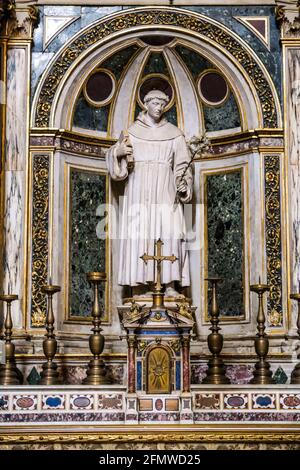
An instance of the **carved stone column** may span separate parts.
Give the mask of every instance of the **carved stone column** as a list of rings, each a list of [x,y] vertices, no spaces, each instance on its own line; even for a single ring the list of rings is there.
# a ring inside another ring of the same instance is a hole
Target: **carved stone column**
[[[3,160],[3,167],[1,185],[3,189],[1,202],[3,214],[2,243],[3,248],[2,265],[2,276],[3,290],[7,291],[9,283],[12,291],[19,295],[20,302],[15,304],[12,310],[14,328],[21,329],[26,327],[26,270],[27,254],[28,168],[29,157],[28,152],[30,101],[30,57],[33,28],[37,21],[37,11],[35,7],[22,3],[22,6],[16,6],[12,0],[9,4],[9,11],[2,25],[2,39],[6,44],[5,111],[5,142]]]
[[[128,393],[135,393],[136,391],[136,377],[135,362],[136,340],[136,336],[132,334],[128,336],[127,340],[128,344]]]
[[[277,20],[281,29],[281,35],[283,48],[284,86],[285,128],[286,154],[286,168],[289,214],[288,212],[289,242],[289,274],[288,293],[297,292],[300,279],[300,8],[298,0],[282,1],[278,0],[277,15]],[[289,327],[296,333],[296,328],[297,306],[292,304],[289,300],[289,311],[293,311],[293,315],[288,315],[291,320]]]

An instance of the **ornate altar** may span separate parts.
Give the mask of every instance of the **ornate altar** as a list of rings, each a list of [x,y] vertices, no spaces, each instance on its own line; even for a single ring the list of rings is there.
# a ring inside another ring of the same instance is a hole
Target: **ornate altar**
[[[128,393],[137,395],[139,410],[152,412],[154,409],[158,410],[164,408],[177,412],[180,408],[180,398],[185,396],[185,407],[191,407],[186,403],[190,393],[190,342],[194,325],[194,313],[196,309],[185,302],[172,307],[158,306],[147,307],[140,305],[134,301],[130,306],[119,307],[119,311],[122,325],[127,334],[128,352]],[[165,395],[169,395],[164,400],[160,399]]]

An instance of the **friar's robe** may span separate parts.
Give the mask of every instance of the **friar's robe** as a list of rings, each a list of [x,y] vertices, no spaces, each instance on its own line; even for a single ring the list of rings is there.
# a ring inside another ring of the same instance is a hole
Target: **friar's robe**
[[[162,250],[163,256],[169,256],[173,254],[179,259],[173,263],[166,261],[162,262],[162,283],[167,284],[175,280],[180,281],[182,286],[188,286],[190,282],[188,253],[186,249],[186,231],[182,204],[191,201],[193,178],[190,162],[191,158],[184,136],[180,129],[163,119],[159,123],[152,126],[145,121],[145,113],[140,113],[139,117],[128,130],[129,138],[133,148],[133,168],[129,167],[127,157],[117,158],[116,151],[121,142],[118,142],[108,150],[106,157],[107,166],[112,179],[118,181],[127,179],[124,195],[121,228],[118,284],[123,285],[136,286],[157,280],[153,261],[144,262],[140,257],[145,253],[153,256],[155,249],[155,242],[160,238],[164,243]],[[178,193],[181,201],[176,200],[177,187],[183,174],[187,185],[187,192],[183,194]]]

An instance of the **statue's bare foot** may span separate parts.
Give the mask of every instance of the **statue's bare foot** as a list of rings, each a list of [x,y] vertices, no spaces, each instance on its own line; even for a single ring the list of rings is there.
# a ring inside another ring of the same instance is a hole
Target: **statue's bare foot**
[[[152,298],[153,292],[154,291],[147,291],[147,292],[139,294],[134,294],[133,297],[135,299],[144,298],[148,298],[148,297]]]
[[[180,298],[184,299],[186,297],[182,294],[181,294],[177,291],[171,286],[170,286],[166,288],[165,293],[165,297],[169,297]]]

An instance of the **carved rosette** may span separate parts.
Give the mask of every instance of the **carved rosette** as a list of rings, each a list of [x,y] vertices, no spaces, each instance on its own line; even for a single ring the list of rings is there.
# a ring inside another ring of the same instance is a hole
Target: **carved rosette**
[[[50,112],[56,91],[66,73],[77,58],[90,47],[113,33],[138,27],[159,25],[177,27],[198,33],[204,36],[227,50],[241,65],[251,80],[259,96],[263,113],[264,127],[269,128],[276,128],[278,123],[275,101],[271,88],[260,66],[243,46],[228,33],[216,25],[210,23],[205,19],[193,14],[165,8],[164,9],[138,10],[134,12],[125,12],[108,20],[103,20],[85,31],[65,48],[57,58],[45,78],[37,103],[37,110],[35,122],[36,127],[49,127]]]
[[[270,293],[268,297],[268,311],[267,320],[269,326],[279,327],[283,326],[282,300],[282,264],[281,260],[282,254],[281,229],[280,196],[280,155],[265,155],[264,159],[265,165],[265,215],[266,250],[267,262],[267,284],[271,286]]]
[[[45,294],[41,291],[41,287],[47,283],[48,255],[48,234],[49,212],[49,168],[50,164],[48,155],[34,155],[33,160],[33,196],[32,205],[33,209],[32,222],[32,293],[31,316],[31,327],[42,327],[45,325],[46,313],[46,301]]]

